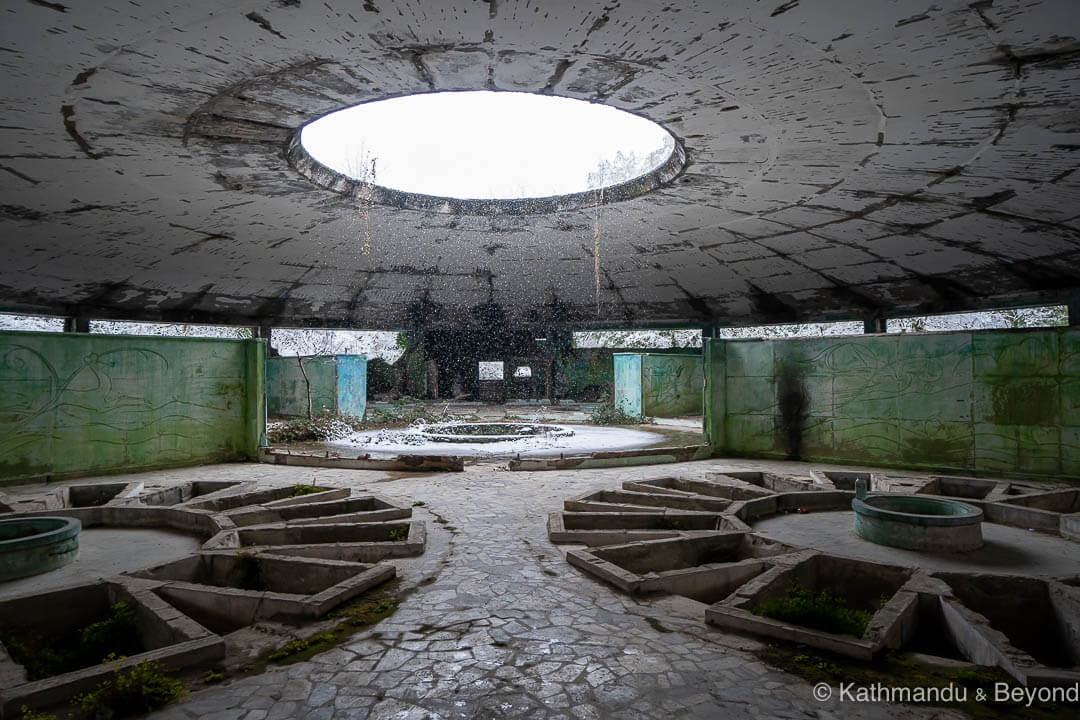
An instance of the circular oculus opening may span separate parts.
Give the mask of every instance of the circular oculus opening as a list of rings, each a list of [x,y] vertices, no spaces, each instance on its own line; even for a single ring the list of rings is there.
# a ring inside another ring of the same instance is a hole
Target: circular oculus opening
[[[648,119],[609,106],[564,97],[515,92],[468,91],[427,93],[374,101],[332,112],[302,127],[289,145],[289,158],[298,170],[318,184],[366,201],[416,209],[485,214],[549,212],[626,199],[647,192],[673,179],[686,163],[682,147],[666,129]]]

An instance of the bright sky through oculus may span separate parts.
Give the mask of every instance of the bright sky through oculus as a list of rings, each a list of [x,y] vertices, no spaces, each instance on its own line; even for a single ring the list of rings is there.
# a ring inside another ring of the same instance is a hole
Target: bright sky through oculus
[[[517,199],[567,195],[618,184],[646,174],[665,164],[675,148],[674,139],[664,128],[646,119],[608,106],[563,97],[513,92],[472,91],[418,94],[362,104],[331,113],[303,127],[300,141],[313,160],[350,178],[409,193],[461,199]]]

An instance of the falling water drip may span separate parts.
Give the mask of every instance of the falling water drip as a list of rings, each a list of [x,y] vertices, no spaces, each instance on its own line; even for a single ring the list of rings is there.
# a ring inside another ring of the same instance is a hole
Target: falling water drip
[[[596,312],[599,317],[600,314],[600,209],[603,202],[603,187],[597,190],[594,214],[594,271]]]
[[[361,201],[361,206],[360,213],[362,217],[364,225],[364,239],[361,250],[362,255],[368,255],[371,251],[371,224],[370,215],[374,204],[376,171],[376,158],[372,158],[371,165],[370,175],[365,184],[365,194]],[[365,167],[365,175],[367,175]]]

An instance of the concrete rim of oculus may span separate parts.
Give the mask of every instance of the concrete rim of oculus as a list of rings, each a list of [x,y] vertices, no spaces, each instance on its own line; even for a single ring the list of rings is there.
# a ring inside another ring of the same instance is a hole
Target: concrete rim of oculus
[[[413,94],[372,101],[333,111],[301,127],[290,140],[286,153],[294,168],[318,185],[356,198],[358,202],[445,213],[489,215],[546,213],[624,200],[643,194],[675,179],[687,162],[682,143],[658,123],[611,106],[560,96],[504,91],[456,91]]]

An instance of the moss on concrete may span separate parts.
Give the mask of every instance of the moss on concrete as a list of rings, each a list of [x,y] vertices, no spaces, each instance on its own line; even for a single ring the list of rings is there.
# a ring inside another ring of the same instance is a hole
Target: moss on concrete
[[[232,461],[255,457],[263,424],[261,409],[261,360],[264,341],[53,333],[0,332],[0,393],[4,398],[0,427],[0,481],[46,477],[54,478],[144,470],[202,463]]]
[[[1072,715],[1074,709],[1058,705],[1035,703],[1030,707],[1017,703],[998,703],[993,701],[994,683],[1006,683],[1010,688],[1018,686],[1016,681],[997,668],[975,667],[946,667],[921,663],[907,654],[889,653],[870,663],[808,649],[800,645],[767,645],[755,653],[765,663],[800,677],[812,684],[827,683],[836,697],[840,683],[853,683],[854,687],[921,688],[947,688],[952,686],[967,693],[964,702],[946,703],[927,703],[932,706],[951,708],[965,713],[974,720],[1054,720]],[[980,690],[987,693],[987,699],[979,700],[977,694]]]
[[[933,469],[1080,477],[1080,363],[1076,362],[1080,328],[1062,328],[735,341],[713,339],[707,340],[707,431],[715,454]]]

